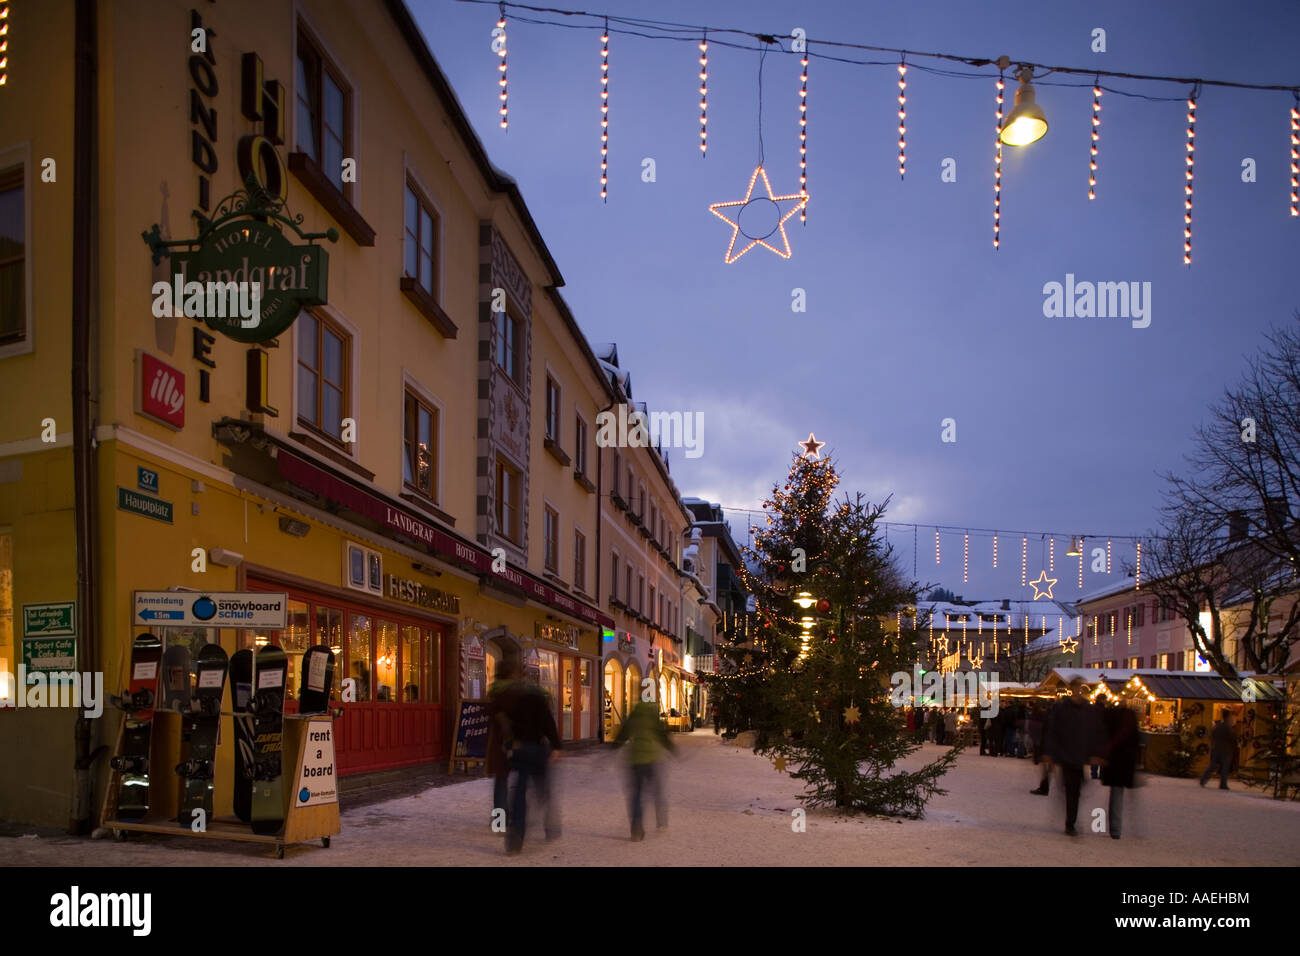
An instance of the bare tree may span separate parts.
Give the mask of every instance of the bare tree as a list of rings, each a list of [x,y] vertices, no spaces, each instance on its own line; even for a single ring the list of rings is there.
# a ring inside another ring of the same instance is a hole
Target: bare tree
[[[1300,312],[1295,325],[1270,332],[1266,349],[1252,359],[1244,376],[1211,410],[1210,423],[1197,427],[1187,475],[1166,474],[1168,490],[1160,527],[1149,546],[1147,566],[1153,577],[1150,587],[1163,607],[1175,610],[1187,623],[1197,651],[1223,676],[1237,676],[1229,645],[1236,643],[1246,668],[1263,673],[1280,673],[1300,635],[1300,602],[1292,600],[1300,583],[1300,528],[1294,516],[1300,509]],[[1274,608],[1289,603],[1278,625],[1269,627]]]

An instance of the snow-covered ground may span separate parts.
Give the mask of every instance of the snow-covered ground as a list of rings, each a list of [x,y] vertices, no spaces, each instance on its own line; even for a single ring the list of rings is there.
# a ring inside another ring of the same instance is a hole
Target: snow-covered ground
[[[598,750],[566,757],[558,763],[563,836],[548,844],[532,829],[520,857],[506,858],[503,838],[490,831],[491,780],[478,779],[344,812],[341,832],[326,850],[317,844],[288,848],[282,862],[258,845],[140,835],[123,842],[55,837],[0,838],[0,860],[5,865],[115,866],[141,864],[170,866],[457,865],[1119,865],[1294,865],[1300,858],[1300,802],[1274,801],[1233,781],[1230,793],[1218,790],[1216,780],[1203,790],[1195,780],[1142,775],[1146,786],[1127,792],[1123,839],[1114,840],[1089,828],[1094,808],[1106,808],[1107,789],[1085,779],[1076,838],[1063,834],[1064,805],[1058,781],[1050,798],[1030,795],[1038,776],[1032,761],[964,754],[943,781],[950,793],[932,800],[925,820],[841,817],[829,810],[808,810],[805,833],[791,827],[802,785],[751,752],[722,744],[710,731],[675,736],[680,756],[668,763],[669,829],[657,832],[649,803],[645,841],[630,841],[624,794],[624,768],[617,754]],[[942,751],[929,743],[907,763],[914,766]]]

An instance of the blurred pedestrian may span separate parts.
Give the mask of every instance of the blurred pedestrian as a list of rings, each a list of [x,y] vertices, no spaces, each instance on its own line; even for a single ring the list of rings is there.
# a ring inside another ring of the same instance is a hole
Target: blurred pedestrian
[[[1097,713],[1086,700],[1086,684],[1079,676],[1070,681],[1071,697],[1058,701],[1052,708],[1047,729],[1046,751],[1054,764],[1060,766],[1066,795],[1065,833],[1071,836],[1077,835],[1076,823],[1084,766],[1096,760],[1100,744],[1101,729],[1097,724]]]
[[[485,759],[485,773],[494,777],[493,798],[493,811],[499,810],[507,816],[508,786],[510,768],[508,754],[512,744],[509,719],[500,708],[500,698],[516,679],[517,667],[514,661],[506,659],[499,664],[496,670],[495,678],[488,691],[488,728]]]
[[[1108,709],[1104,699],[1104,695],[1099,694],[1093,700],[1092,705],[1096,712],[1097,721],[1099,726],[1104,726],[1105,719],[1105,715]],[[1092,779],[1099,779],[1100,766],[1095,763],[1091,765],[1090,772]]]
[[[1233,729],[1234,715],[1232,711],[1225,711],[1221,719],[1214,725],[1211,735],[1211,752],[1209,764],[1200,779],[1200,785],[1204,787],[1207,781],[1217,768],[1220,776],[1220,789],[1228,790],[1227,778],[1236,744],[1236,737]]]
[[[550,699],[539,686],[531,682],[519,680],[512,683],[499,697],[499,706],[508,719],[513,743],[509,758],[509,765],[514,774],[507,816],[506,852],[514,855],[521,851],[526,829],[526,796],[529,781],[534,783],[545,808],[544,828],[548,841],[559,837],[558,812],[553,798],[551,777],[548,764],[559,757],[561,745]]]
[[[942,708],[935,707],[931,709],[930,723],[932,734],[932,738],[935,743],[942,745],[944,741],[944,726]]]
[[[1112,707],[1107,707],[1103,714],[1105,737],[1101,752],[1102,761],[1101,782],[1110,789],[1108,816],[1108,828],[1112,839],[1119,839],[1121,834],[1124,790],[1135,786],[1135,773],[1138,754],[1138,727],[1136,713],[1124,704]]]
[[[667,812],[662,773],[658,766],[663,751],[674,752],[675,748],[659,716],[656,703],[642,700],[633,708],[614,742],[615,747],[628,746],[625,752],[629,773],[629,815],[632,841],[638,841],[644,838],[642,818],[642,793],[647,787],[652,790],[655,804],[657,828],[667,829]]]
[[[955,745],[958,741],[957,735],[958,721],[958,714],[956,708],[950,708],[945,711],[944,718],[944,734],[946,743],[950,746]]]
[[[1050,713],[1040,704],[1035,701],[1027,725],[1030,729],[1031,739],[1033,743],[1033,761],[1041,769],[1039,787],[1029,792],[1038,795],[1048,795],[1050,790],[1050,775],[1051,763],[1044,750],[1044,743],[1049,723]]]

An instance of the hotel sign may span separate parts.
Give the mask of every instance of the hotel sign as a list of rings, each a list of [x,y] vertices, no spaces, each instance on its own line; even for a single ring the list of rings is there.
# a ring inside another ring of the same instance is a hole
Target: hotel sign
[[[389,598],[432,610],[458,615],[460,609],[459,597],[434,588],[428,588],[416,581],[398,578],[391,574],[384,574],[385,585],[384,592]]]

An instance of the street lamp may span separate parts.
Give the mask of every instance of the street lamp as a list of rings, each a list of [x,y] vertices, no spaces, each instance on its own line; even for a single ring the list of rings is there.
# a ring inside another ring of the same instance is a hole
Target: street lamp
[[[1033,68],[1025,65],[1020,71],[1018,77],[1020,84],[1015,95],[1014,106],[1003,125],[1000,138],[1004,144],[1014,146],[1030,145],[1043,137],[1047,131],[1048,125],[1043,110],[1036,104],[1034,91],[1031,83]]]

